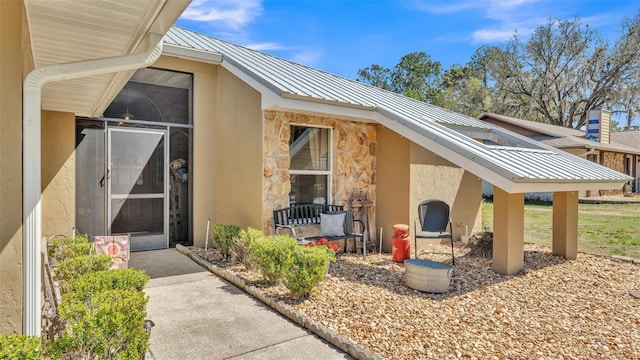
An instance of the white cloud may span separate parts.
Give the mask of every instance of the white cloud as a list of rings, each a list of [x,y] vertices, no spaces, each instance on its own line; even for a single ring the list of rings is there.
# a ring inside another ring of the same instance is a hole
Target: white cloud
[[[510,30],[499,30],[481,29],[473,32],[472,39],[476,42],[484,43],[499,42],[507,40],[513,37],[515,32],[514,29]]]
[[[294,62],[308,66],[312,66],[320,59],[321,55],[320,51],[311,50],[307,50],[301,52],[295,53],[291,55],[290,60]]]
[[[214,0],[194,0],[183,13],[181,18],[187,20],[218,23],[221,26],[225,26],[234,29],[239,29],[248,24],[261,15],[263,11],[261,0],[248,0],[236,1]]]
[[[534,29],[548,21],[548,15],[543,16],[542,11],[548,12],[554,0],[449,0],[443,1],[423,0],[419,2],[413,2],[412,7],[435,15],[461,13],[476,18],[481,25],[471,30],[467,36],[451,35],[447,37],[455,36],[459,39],[466,39],[478,43],[500,42],[510,39],[517,31],[520,36],[528,36]],[[545,2],[545,6],[540,5]]]
[[[272,42],[265,42],[263,43],[249,43],[244,45],[245,47],[258,51],[279,50],[287,49],[286,48],[286,47],[278,43]]]
[[[486,4],[482,1],[478,0],[465,0],[457,2],[450,1],[446,1],[443,3],[438,4],[437,1],[434,5],[434,1],[420,2],[415,2],[410,6],[419,10],[434,14],[448,14],[482,7]]]

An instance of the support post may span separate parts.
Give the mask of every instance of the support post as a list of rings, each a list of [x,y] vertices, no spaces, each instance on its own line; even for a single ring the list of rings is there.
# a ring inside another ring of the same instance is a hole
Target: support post
[[[569,192],[554,192],[553,197],[553,220],[552,251],[554,255],[558,255],[570,260],[575,260],[577,256],[578,222],[578,191],[571,191]]]
[[[509,275],[517,273],[523,268],[524,248],[524,193],[511,194],[504,191],[498,187],[494,186],[493,253],[493,268],[495,272]]]

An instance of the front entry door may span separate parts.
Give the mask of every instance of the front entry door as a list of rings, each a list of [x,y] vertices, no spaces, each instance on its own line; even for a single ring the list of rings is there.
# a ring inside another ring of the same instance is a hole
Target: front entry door
[[[107,233],[112,234],[131,234],[131,251],[168,248],[168,183],[167,170],[168,147],[166,139],[166,131],[146,129],[117,128],[108,128],[107,145],[108,153],[107,162]]]

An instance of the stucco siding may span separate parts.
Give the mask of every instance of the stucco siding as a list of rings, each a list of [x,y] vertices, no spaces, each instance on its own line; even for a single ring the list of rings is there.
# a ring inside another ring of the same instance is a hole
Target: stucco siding
[[[220,68],[217,86],[218,106],[213,126],[214,130],[214,151],[211,158],[215,164],[215,175],[209,182],[214,185],[216,201],[215,223],[238,225],[242,228],[250,227],[261,228],[262,176],[263,171],[262,162],[262,124],[261,97],[258,92],[229,72]],[[204,159],[207,164],[211,162]]]
[[[408,175],[410,167],[410,141],[388,129],[380,126],[378,130],[378,150],[376,176],[377,199],[376,210],[377,227],[382,229],[383,251],[391,252],[391,241],[394,233],[393,224],[409,224],[410,214],[409,202],[410,194],[410,179]]]
[[[30,55],[24,56],[22,54],[30,52],[22,1],[0,1],[0,53],[2,57],[0,64],[0,333],[22,333],[22,140],[22,82],[25,75],[31,68]]]
[[[481,230],[482,192],[482,184],[480,178],[452,164],[446,160],[412,142],[410,151],[411,155],[410,164],[411,162],[410,177],[411,181],[410,212],[412,228],[410,232],[413,236],[413,222],[417,217],[417,208],[420,202],[429,199],[439,199],[448,203],[451,208],[451,216],[453,220],[454,239],[460,239],[460,235],[469,235],[476,231]]]
[[[70,234],[74,225],[75,213],[75,189],[74,185],[75,163],[74,150],[75,146],[75,116],[71,113],[66,113],[43,111],[42,116],[42,177],[41,181],[42,195],[42,236],[49,236],[57,234]]]

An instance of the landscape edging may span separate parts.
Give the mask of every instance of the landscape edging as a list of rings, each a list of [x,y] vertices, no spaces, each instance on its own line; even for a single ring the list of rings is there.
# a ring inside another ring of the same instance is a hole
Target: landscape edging
[[[310,331],[341,350],[347,353],[357,359],[368,360],[380,360],[384,358],[372,353],[362,346],[343,337],[331,330],[325,328],[317,322],[309,318],[304,314],[285,303],[267,295],[258,288],[249,284],[243,279],[228,270],[220,268],[212,264],[189,251],[189,248],[178,244],[176,249],[200,265],[216,275],[231,283],[245,292],[281,314],[302,327]]]

